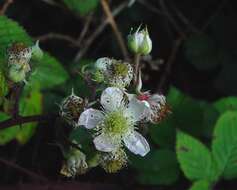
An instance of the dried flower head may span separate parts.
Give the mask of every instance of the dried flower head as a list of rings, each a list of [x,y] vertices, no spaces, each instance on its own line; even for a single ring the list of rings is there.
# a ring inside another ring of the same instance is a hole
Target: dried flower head
[[[68,123],[74,127],[78,126],[78,120],[80,115],[84,110],[85,105],[86,107],[86,101],[82,98],[74,94],[73,89],[71,95],[65,98],[62,102],[60,106],[60,114]]]
[[[120,88],[124,88],[129,85],[133,77],[133,70],[132,66],[129,63],[118,60],[112,59],[105,57],[98,59],[95,64],[95,78],[97,82],[103,82],[107,84],[109,86],[114,86]]]

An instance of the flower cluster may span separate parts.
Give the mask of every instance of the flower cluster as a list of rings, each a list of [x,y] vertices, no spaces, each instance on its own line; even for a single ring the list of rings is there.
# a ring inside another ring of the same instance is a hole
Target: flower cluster
[[[76,128],[83,127],[89,130],[92,134],[94,147],[98,153],[99,157],[97,160],[98,164],[108,173],[115,173],[127,165],[128,158],[126,154],[126,149],[135,154],[143,157],[149,153],[150,149],[149,144],[143,135],[139,132],[140,124],[151,122],[152,123],[159,123],[170,111],[169,107],[167,106],[165,96],[158,94],[152,94],[148,91],[144,92],[141,91],[142,87],[141,72],[135,73],[134,65],[127,62],[106,57],[98,58],[93,66],[92,79],[99,83],[103,83],[105,87],[100,96],[100,106],[94,108],[85,104],[84,100],[73,93],[63,101],[60,107],[60,114],[68,123]],[[151,52],[152,44],[147,29],[147,28],[141,31],[139,27],[135,33],[128,36],[128,44],[130,48],[135,54],[145,55]],[[138,80],[134,87],[136,88],[136,93],[132,94],[128,93],[130,84],[135,75]],[[68,168],[76,168],[66,165],[68,166],[63,168],[63,173]],[[72,163],[72,158],[70,158],[67,163]],[[79,164],[75,166],[78,168],[83,165]]]

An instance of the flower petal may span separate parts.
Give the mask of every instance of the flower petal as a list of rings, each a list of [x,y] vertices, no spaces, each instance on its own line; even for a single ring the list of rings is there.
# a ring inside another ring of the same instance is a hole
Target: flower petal
[[[150,98],[149,96],[148,102],[150,102],[152,104],[157,104],[164,105],[166,102],[165,96],[157,94],[153,94]]]
[[[102,134],[100,135],[96,137],[95,137],[93,141],[95,146],[97,150],[105,152],[110,152],[114,150],[116,150],[116,149],[118,146],[112,142],[112,141],[111,137],[108,136],[104,134]]]
[[[147,112],[148,113],[150,108],[148,107],[147,106],[146,102],[137,100],[136,98],[132,98],[129,103],[127,109],[125,111],[125,115],[131,118],[132,121],[135,122],[139,121],[143,119],[147,116]]]
[[[123,139],[124,142],[126,147],[132,152],[139,155],[144,156],[150,151],[150,147],[148,143],[144,137],[139,133],[135,131],[134,132],[127,136]]]
[[[91,129],[95,127],[98,123],[99,122],[104,118],[104,116],[101,111],[90,108],[90,109],[85,110],[80,116],[79,118],[78,125],[80,125],[84,126],[88,129]]]
[[[107,88],[102,92],[101,99],[100,101],[102,106],[103,106],[106,111],[114,111],[118,109],[121,105],[123,98],[124,93],[118,88],[114,87],[109,87]]]

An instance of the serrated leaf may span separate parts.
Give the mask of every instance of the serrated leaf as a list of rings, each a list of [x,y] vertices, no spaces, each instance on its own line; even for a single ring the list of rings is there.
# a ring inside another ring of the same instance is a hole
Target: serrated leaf
[[[215,176],[214,172],[214,163],[213,165],[211,154],[207,147],[199,141],[191,136],[179,131],[177,134],[177,138],[176,151],[178,160],[182,169],[182,170],[187,178],[191,180],[199,180],[204,179],[213,181]]]
[[[237,111],[228,111],[221,115],[221,116],[218,120],[215,127],[214,134],[214,139],[212,143],[212,148],[214,160],[216,161],[219,172],[223,174],[224,178],[228,179],[232,179],[237,177]]]
[[[163,149],[161,150],[151,151],[147,156],[143,158],[135,156],[131,156],[131,162],[132,166],[138,170],[138,174],[137,178],[140,183],[143,184],[156,185],[160,184],[165,185],[169,185],[177,181],[179,174],[178,164],[175,155],[175,153],[169,150]]]
[[[173,125],[175,125],[172,127],[178,128],[184,131],[196,136],[200,136],[202,134],[203,124],[203,110],[201,106],[198,101],[184,94],[180,91],[177,89],[173,87],[171,87],[168,94],[167,99],[168,104],[172,107],[171,108],[172,113],[168,119],[170,118],[174,121]]]
[[[0,97],[5,97],[3,96],[7,95],[9,88],[8,90],[8,85],[5,78],[4,74],[1,70],[0,73]]]
[[[211,69],[215,67],[219,64],[221,63],[221,56],[218,55],[220,55],[219,50],[214,42],[211,38],[206,35],[200,34],[196,35],[194,35],[189,38],[185,43],[185,53],[186,57],[190,63],[194,65],[197,69],[204,70]]]
[[[173,117],[168,117],[167,119],[163,121],[159,124],[153,124],[149,126],[149,133],[151,137],[152,140],[158,145],[163,148],[173,148],[175,144],[175,138],[176,134],[175,123],[172,118]]]
[[[237,97],[225,97],[227,98],[223,98],[218,100],[213,104],[215,108],[220,112],[218,113],[223,113],[229,110],[229,111],[233,111],[231,110],[236,111],[237,109]]]
[[[211,190],[210,187],[210,182],[209,182],[205,180],[202,180],[194,182],[192,186],[189,190]]]
[[[92,11],[96,8],[99,3],[99,0],[64,0],[64,2],[68,7],[69,8],[74,11],[80,14],[81,15],[85,15]]]
[[[69,76],[68,75],[68,74],[64,69],[57,59],[53,57],[46,53],[44,53],[44,55],[42,59],[38,62],[34,64],[37,64],[35,70],[31,75],[29,79],[29,86],[27,87],[33,87],[38,86],[42,89],[50,88],[57,85],[61,84],[67,80]]]
[[[58,60],[46,53],[45,52],[43,57],[40,61],[36,62],[31,61],[31,67],[34,67],[35,69],[34,73],[30,73],[29,84],[26,88],[31,86],[33,88],[37,87],[42,89],[49,88],[53,86],[61,84],[67,80],[68,79],[68,75],[67,73],[59,62]],[[5,59],[6,50],[8,46],[14,42],[22,42],[29,46],[33,45],[32,44],[32,41],[30,37],[22,27],[16,22],[4,16],[0,16],[0,62],[4,63]]]
[[[0,16],[0,55],[1,59],[4,59],[7,47],[9,47],[9,45],[15,42],[23,42],[27,45],[32,45],[32,41],[31,39],[23,28],[16,22],[4,16]]]
[[[205,102],[200,102],[200,104],[203,110],[203,136],[207,137],[207,138],[211,139],[212,135],[213,135],[214,127],[216,123],[217,119],[218,119],[220,114],[219,113],[215,106],[212,105],[212,104]]]
[[[13,126],[5,129],[1,129],[0,132],[0,145],[4,145],[8,143],[12,140],[15,139],[16,136],[19,131],[19,126]],[[10,118],[10,116],[2,112],[0,112],[0,121],[3,121]]]
[[[41,114],[42,110],[42,96],[40,92],[36,91],[32,91],[30,95],[26,96],[23,96],[20,102],[20,113],[22,116],[26,116],[33,115]],[[17,139],[19,143],[24,144],[33,136],[36,128],[37,124],[38,123],[35,122],[31,123],[23,124],[18,133],[17,134],[16,139]]]

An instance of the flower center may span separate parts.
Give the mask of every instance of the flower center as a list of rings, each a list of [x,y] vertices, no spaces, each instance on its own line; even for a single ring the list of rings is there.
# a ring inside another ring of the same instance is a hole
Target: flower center
[[[104,122],[105,128],[103,129],[107,130],[104,132],[107,132],[113,135],[122,135],[128,131],[129,125],[127,119],[126,119],[121,111],[117,111],[115,112],[109,113]]]
[[[115,75],[115,76],[119,76],[126,77],[128,74],[128,66],[126,64],[120,63],[115,63],[117,64],[113,64],[112,68]]]
[[[147,94],[142,94],[138,96],[137,99],[141,101],[147,101],[148,100],[150,96]]]

